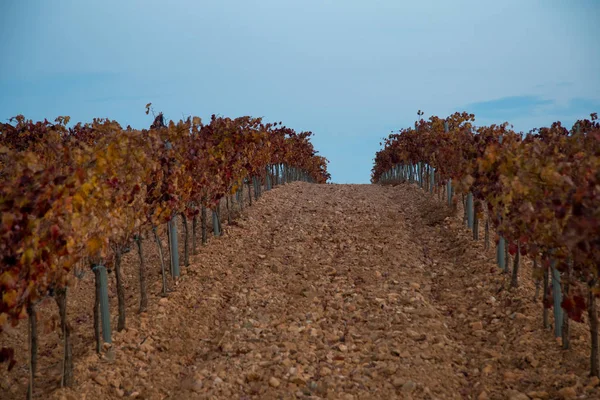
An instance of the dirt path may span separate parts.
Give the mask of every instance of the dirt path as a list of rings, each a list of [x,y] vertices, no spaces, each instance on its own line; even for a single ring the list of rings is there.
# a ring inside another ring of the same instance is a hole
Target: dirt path
[[[322,186],[298,185],[265,199],[269,210],[252,210],[247,221],[243,222],[244,230],[231,232],[234,245],[228,249],[238,257],[234,262],[223,257],[215,263],[234,267],[240,262],[240,274],[234,272],[226,281],[230,290],[219,326],[212,329],[209,335],[215,339],[198,349],[192,366],[188,367],[183,388],[171,394],[169,398],[195,398],[201,393],[226,397],[243,395],[269,398],[314,396],[341,398],[392,398],[401,393],[420,397],[428,393],[435,397],[458,398],[461,379],[453,372],[452,361],[460,357],[460,347],[449,339],[442,317],[428,303],[429,279],[423,274],[422,251],[410,236],[410,228],[403,219],[402,203],[393,204],[390,191],[372,186]]]
[[[128,330],[115,334],[113,348],[101,358],[90,352],[75,361],[77,386],[72,390],[54,391],[52,399],[142,398],[147,399],[274,399],[285,398],[380,399],[457,399],[468,398],[493,399],[566,398],[565,389],[571,389],[584,398],[600,398],[598,389],[586,389],[585,328],[575,328],[574,351],[563,352],[536,320],[540,308],[532,302],[533,288],[527,277],[519,290],[496,293],[506,279],[493,269],[492,255],[468,239],[457,218],[448,216],[448,210],[413,186],[383,187],[372,185],[312,185],[297,183],[268,192],[227,229],[224,237],[212,240],[195,258],[167,299],[153,298],[147,313],[131,316]]]

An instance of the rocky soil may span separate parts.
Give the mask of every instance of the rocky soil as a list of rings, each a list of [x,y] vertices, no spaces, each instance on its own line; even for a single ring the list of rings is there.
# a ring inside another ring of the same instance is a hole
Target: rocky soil
[[[124,266],[128,297],[128,329],[113,334],[113,346],[106,346],[100,356],[94,353],[92,326],[92,276],[89,272],[69,294],[69,316],[74,329],[75,385],[72,389],[58,389],[61,349],[55,324],[57,311],[52,300],[40,307],[40,353],[35,399],[292,399],[296,398],[329,399],[600,399],[600,381],[587,377],[589,337],[587,325],[572,323],[572,349],[565,351],[542,326],[540,301],[533,300],[535,290],[528,261],[521,270],[520,287],[509,291],[509,277],[496,269],[494,250],[484,250],[482,241],[474,242],[462,223],[462,214],[453,215],[443,202],[413,186],[317,185],[294,183],[265,193],[252,207],[245,209],[231,225],[224,224],[225,235],[200,248],[167,297],[160,297],[159,265],[155,245],[148,239],[145,244],[152,284],[149,310],[138,315],[137,254],[127,254]],[[0,336],[0,345],[17,347],[19,362],[9,374],[2,365],[0,376],[2,399],[24,399],[27,379],[26,323]],[[116,327],[116,294],[111,285],[111,303]]]

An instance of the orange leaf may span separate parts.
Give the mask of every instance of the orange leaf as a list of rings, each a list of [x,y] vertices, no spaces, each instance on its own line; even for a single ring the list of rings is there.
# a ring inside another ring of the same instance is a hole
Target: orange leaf
[[[17,291],[15,290],[11,290],[6,292],[2,295],[2,300],[5,305],[9,308],[10,308],[14,307],[17,303]]]
[[[90,254],[94,254],[98,252],[102,247],[102,240],[97,237],[93,237],[87,240],[87,249]]]
[[[18,272],[16,269],[12,269],[4,272],[0,275],[0,285],[1,285],[5,288],[12,288],[16,287],[18,280]]]

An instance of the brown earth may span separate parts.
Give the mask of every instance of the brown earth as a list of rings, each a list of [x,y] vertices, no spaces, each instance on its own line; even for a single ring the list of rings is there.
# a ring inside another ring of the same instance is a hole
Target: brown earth
[[[496,269],[493,249],[485,252],[482,241],[473,242],[462,223],[462,214],[452,215],[443,202],[413,186],[339,185],[314,185],[296,183],[267,192],[230,226],[224,225],[226,233],[200,249],[167,298],[161,298],[158,256],[153,241],[145,241],[151,293],[149,311],[138,315],[137,254],[133,251],[125,256],[124,272],[128,298],[128,329],[113,334],[113,346],[98,356],[94,351],[91,313],[93,298],[92,273],[87,273],[69,293],[69,317],[73,327],[76,383],[73,389],[58,389],[61,350],[58,330],[52,331],[52,322],[56,320],[56,307],[50,299],[39,307],[40,325],[50,332],[41,333],[35,398],[66,399],[269,399],[294,398],[361,399],[523,399],[600,398],[599,381],[587,378],[589,335],[586,325],[572,323],[572,349],[565,351],[541,325],[541,303],[532,301],[535,290],[528,261],[521,271],[520,288],[508,290],[509,277]],[[0,345],[16,347],[19,364],[9,373],[0,367],[1,399],[24,399],[27,379],[26,323],[0,336]],[[111,281],[111,306],[116,327],[116,293]]]

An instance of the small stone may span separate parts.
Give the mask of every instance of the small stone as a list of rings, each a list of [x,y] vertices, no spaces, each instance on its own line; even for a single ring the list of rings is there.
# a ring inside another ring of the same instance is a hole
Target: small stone
[[[302,386],[306,384],[306,380],[303,376],[299,375],[296,375],[290,378],[290,382],[291,382],[299,386]]]
[[[253,371],[251,371],[246,374],[246,380],[249,382],[256,381],[260,380],[260,376],[257,372]]]
[[[480,400],[487,400],[489,399],[488,395],[486,391],[482,391],[478,396],[477,399]]]
[[[533,354],[529,354],[526,356],[526,360],[530,363],[532,367],[537,368],[535,367],[539,366],[539,361],[534,358]]]
[[[279,387],[281,383],[280,382],[276,377],[271,377],[269,380],[269,385],[275,388]]]
[[[103,357],[107,362],[111,363],[115,362],[116,358],[115,348],[110,348],[104,353]]]
[[[327,376],[331,375],[332,371],[327,367],[322,367],[320,372],[322,376]]]
[[[519,375],[515,373],[510,371],[506,371],[503,375],[505,383],[506,382],[512,382],[516,381],[519,377]]]
[[[229,343],[224,343],[223,345],[222,343],[221,350],[225,353],[231,353],[233,350],[233,344]]]
[[[265,259],[266,257],[267,256],[263,254],[259,254],[258,257],[261,259]]]
[[[121,386],[120,381],[119,379],[114,377],[109,377],[111,378],[107,379],[109,385],[115,388],[119,388]]]
[[[523,321],[527,319],[527,316],[524,314],[520,313],[516,313],[515,315],[515,319],[518,321]]]
[[[411,329],[407,329],[406,332],[407,336],[414,340],[421,341],[426,339],[426,335],[424,334],[419,333]]]
[[[106,386],[108,384],[107,379],[99,375],[96,375],[93,379],[96,383],[102,386]]]
[[[342,352],[347,352],[348,348],[346,345],[342,344],[340,344],[339,346],[338,344],[338,349]]]
[[[414,282],[410,284],[410,286],[411,288],[417,290],[421,288],[419,287],[421,287],[419,283]]]
[[[527,395],[516,390],[514,390],[510,389],[505,391],[505,395],[507,399],[508,400],[530,400],[528,395],[527,397]]]
[[[144,352],[144,353],[148,353],[154,351],[154,349],[149,343],[145,342],[140,346],[140,350]]]
[[[214,381],[214,384],[219,384],[223,383],[223,380],[219,377],[218,376],[214,379],[213,383]]]
[[[201,380],[195,379],[191,387],[191,390],[195,392],[201,392],[203,385],[203,381]]]
[[[123,397],[125,393],[124,390],[123,390],[119,388],[118,388],[115,390],[118,397]]]
[[[588,381],[587,387],[592,388],[593,388],[600,385],[600,380],[598,377],[594,376]]]
[[[476,321],[478,322],[471,323],[471,327],[473,331],[481,330],[483,329],[483,325],[482,321]]]
[[[169,299],[167,297],[163,297],[159,300],[159,304],[161,305],[165,305],[169,303]]]
[[[125,380],[122,385],[123,389],[127,392],[133,392],[133,384],[131,380]]]
[[[403,379],[399,378],[394,378],[392,382],[393,386],[397,388],[401,388],[404,384],[405,382]]]
[[[436,317],[436,314],[431,308],[427,307],[422,307],[424,308],[418,308],[415,313],[420,316],[431,318]]]
[[[140,394],[140,392],[136,391],[133,392],[128,396],[132,398],[137,398]]]
[[[540,399],[545,400],[549,398],[549,393],[544,391],[532,391],[527,393],[528,396],[533,399]]]
[[[401,390],[406,393],[410,393],[414,391],[415,390],[417,385],[415,382],[411,381],[407,381],[402,385],[402,389]]]
[[[391,376],[395,374],[397,372],[398,368],[397,364],[395,363],[391,363],[383,370],[384,374]]]
[[[577,397],[577,393],[575,388],[573,387],[565,387],[561,389],[558,392],[561,397],[566,400],[571,399],[573,399]]]

